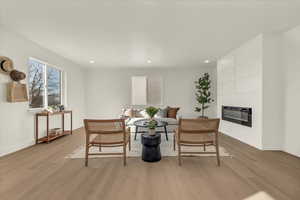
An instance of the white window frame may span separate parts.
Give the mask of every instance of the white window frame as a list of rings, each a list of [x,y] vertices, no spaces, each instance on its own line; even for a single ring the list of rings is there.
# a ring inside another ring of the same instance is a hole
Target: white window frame
[[[59,67],[57,67],[57,66],[33,57],[29,57],[28,62],[28,76],[29,74],[29,60],[33,60],[38,62],[44,65],[43,71],[44,81],[44,94],[43,103],[43,107],[39,108],[31,108],[30,105],[30,101],[28,104],[29,110],[33,111],[37,111],[42,110],[48,107],[48,95],[47,74],[47,66],[49,66],[58,70],[61,72],[60,81],[60,92],[61,104],[65,106],[66,106],[66,97],[65,93],[66,83],[64,82],[65,78],[65,72]],[[30,84],[30,80],[28,77],[28,87]],[[29,90],[28,91],[29,93]]]

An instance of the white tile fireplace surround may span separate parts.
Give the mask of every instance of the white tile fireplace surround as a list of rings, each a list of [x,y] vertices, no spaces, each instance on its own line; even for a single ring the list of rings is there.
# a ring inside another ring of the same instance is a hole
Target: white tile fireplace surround
[[[278,56],[279,48],[279,37],[276,35],[268,35],[264,34],[256,37],[230,53],[218,61],[218,108],[219,116],[221,116],[221,109],[223,105],[228,106],[247,107],[252,108],[252,127],[243,126],[222,120],[220,130],[225,133],[246,143],[260,149],[269,150],[282,150],[283,132],[282,101],[282,87],[280,75]]]
[[[232,52],[218,61],[218,105],[218,115],[221,119],[222,113],[222,106],[252,107],[252,127],[249,127],[222,120],[220,127],[221,132],[229,135],[257,148],[262,149],[262,101],[261,103],[262,95],[262,80],[261,76],[262,60],[262,36],[259,36],[248,42],[238,49]]]
[[[221,117],[221,109],[223,105],[228,106],[252,107],[252,127],[243,126],[222,120],[220,130],[225,133],[248,144],[263,150],[282,150],[300,157],[300,153],[298,123],[299,103],[299,93],[294,91],[299,91],[299,81],[298,75],[300,74],[299,61],[300,39],[300,26],[285,32],[269,34],[262,34],[249,41],[218,60],[217,72],[218,80],[218,116]]]

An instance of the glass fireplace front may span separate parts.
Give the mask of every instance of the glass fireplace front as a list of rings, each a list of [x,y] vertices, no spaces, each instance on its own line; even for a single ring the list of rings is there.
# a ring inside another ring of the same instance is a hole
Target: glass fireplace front
[[[242,107],[224,106],[222,106],[222,120],[228,121],[246,126],[251,127],[252,127],[252,108]]]

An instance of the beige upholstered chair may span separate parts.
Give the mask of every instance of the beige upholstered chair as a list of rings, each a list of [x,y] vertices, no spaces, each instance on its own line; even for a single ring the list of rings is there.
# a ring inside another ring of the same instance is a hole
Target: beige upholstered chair
[[[187,154],[216,154],[217,158],[217,163],[220,167],[219,148],[218,135],[219,123],[220,119],[179,119],[179,125],[175,132],[174,139],[174,150],[176,150],[175,144],[177,141],[178,149],[178,160],[180,166],[181,164],[181,157]],[[204,150],[203,152],[183,152],[181,146],[199,147],[203,146]],[[217,148],[215,152],[206,152],[205,148],[209,145],[213,145]]]
[[[126,165],[126,149],[128,143],[130,151],[131,146],[130,139],[130,130],[125,128],[125,124],[124,119],[102,120],[93,120],[85,119],[84,121],[86,133],[86,147],[85,162],[85,166],[88,166],[88,159],[89,155],[123,155],[124,165]],[[121,145],[123,148],[123,152],[119,153],[100,153],[102,148],[109,147],[120,147]],[[99,147],[99,153],[89,153],[89,147],[95,146]]]

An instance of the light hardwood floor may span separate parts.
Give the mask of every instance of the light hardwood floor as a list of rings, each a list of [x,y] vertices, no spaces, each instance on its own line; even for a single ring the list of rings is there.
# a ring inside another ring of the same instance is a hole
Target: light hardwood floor
[[[260,199],[253,195],[263,192],[276,199],[287,200],[291,199],[300,200],[300,159],[282,152],[260,151],[231,138],[223,135],[220,138],[221,145],[225,147],[234,157],[221,157],[221,167],[217,167],[215,157],[183,158],[183,165],[179,168],[176,157],[168,158],[164,157],[159,163],[145,163],[139,158],[128,158],[127,166],[123,167],[121,158],[107,158],[91,159],[88,167],[84,167],[84,159],[66,159],[65,156],[84,143],[84,132],[82,128],[70,136],[65,137],[48,144],[42,144],[31,147],[7,156],[0,158],[0,200],[29,200],[33,199],[42,200],[62,200],[66,199],[73,200],[90,199],[113,200],[196,200],[200,199],[209,200],[241,200],[245,199],[256,200]]]

